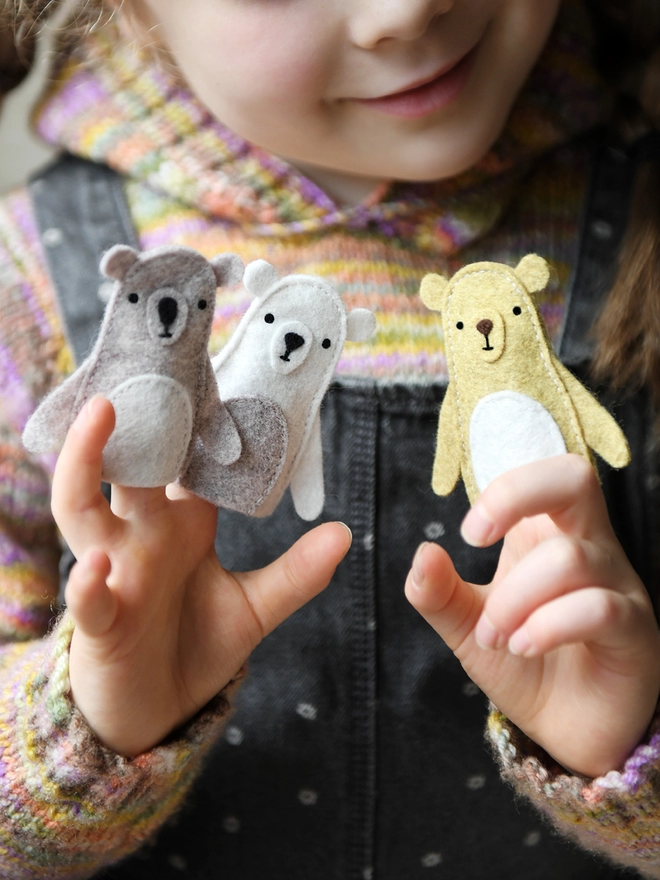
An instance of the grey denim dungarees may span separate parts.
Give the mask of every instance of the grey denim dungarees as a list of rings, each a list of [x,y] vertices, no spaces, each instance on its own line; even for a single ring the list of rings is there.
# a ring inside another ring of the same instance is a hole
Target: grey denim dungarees
[[[403,585],[415,549],[423,539],[436,540],[449,551],[461,576],[483,584],[491,579],[500,547],[476,551],[463,543],[457,529],[469,505],[461,487],[448,498],[437,498],[430,487],[438,409],[444,387],[380,387],[369,381],[335,382],[325,399],[322,417],[327,502],[322,518],[343,520],[353,529],[354,545],[328,589],[285,622],[255,650],[236,702],[237,709],[182,811],[139,854],[99,875],[118,880],[408,880],[603,880],[637,874],[614,869],[555,835],[531,807],[517,801],[502,782],[482,736],[488,705],[447,647],[404,598]],[[99,254],[119,241],[136,244],[119,179],[108,169],[66,156],[34,178],[32,193],[40,229],[59,226],[69,246],[48,253],[51,272],[78,358],[88,350],[100,316],[96,298]],[[563,361],[584,380],[592,348],[587,333],[599,305],[625,225],[636,153],[608,147],[603,135],[594,138],[593,176],[560,351]],[[616,413],[633,449],[633,463],[622,472],[603,471],[603,484],[615,529],[637,571],[649,586],[657,582],[652,549],[656,544],[659,484],[652,432],[653,415],[643,393],[617,405]],[[220,510],[216,545],[222,563],[232,570],[263,566],[286,550],[308,526],[295,515],[288,494],[271,518],[256,520]]]

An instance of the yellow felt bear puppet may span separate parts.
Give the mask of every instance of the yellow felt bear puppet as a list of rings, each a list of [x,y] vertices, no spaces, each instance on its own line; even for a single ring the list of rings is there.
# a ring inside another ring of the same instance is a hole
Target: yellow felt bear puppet
[[[533,294],[544,289],[549,279],[549,267],[543,258],[533,254],[524,257],[515,269],[492,261],[467,265],[450,279],[432,273],[424,277],[419,294],[428,308],[442,313],[449,381],[440,414],[432,486],[437,495],[448,495],[462,476],[471,504],[495,477],[519,465],[568,452],[579,453],[592,461],[590,448],[616,469],[626,466],[630,459],[630,449],[623,433],[612,417],[554,355]]]

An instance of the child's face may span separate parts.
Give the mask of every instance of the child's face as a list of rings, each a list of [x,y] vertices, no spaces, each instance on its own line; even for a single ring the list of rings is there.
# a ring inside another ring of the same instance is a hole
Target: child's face
[[[482,157],[500,133],[516,96],[545,43],[561,0],[185,0],[145,0],[149,15],[190,86],[218,120],[248,140],[292,162],[328,188],[351,201],[351,193],[360,195],[378,179],[434,180],[456,175]]]

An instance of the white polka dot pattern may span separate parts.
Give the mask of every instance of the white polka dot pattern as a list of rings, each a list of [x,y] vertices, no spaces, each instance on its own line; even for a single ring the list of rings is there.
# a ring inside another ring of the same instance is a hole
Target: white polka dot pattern
[[[226,731],[225,737],[228,743],[235,746],[239,745],[243,742],[244,736],[243,731],[239,728],[235,726],[229,726]]]
[[[296,713],[301,717],[307,720],[315,720],[317,716],[317,708],[313,704],[301,702],[297,705],[296,709]]]
[[[438,539],[446,534],[446,529],[443,523],[435,521],[427,524],[424,528],[424,534],[427,539],[433,541]]]
[[[225,816],[222,821],[222,827],[225,832],[232,834],[236,833],[240,830],[241,824],[240,820],[234,816]]]
[[[436,867],[442,863],[442,855],[438,852],[430,852],[421,857],[421,862],[422,866],[426,868]]]

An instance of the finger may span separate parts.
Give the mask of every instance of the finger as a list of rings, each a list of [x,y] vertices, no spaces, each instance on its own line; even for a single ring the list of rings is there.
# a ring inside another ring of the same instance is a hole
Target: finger
[[[473,631],[483,606],[483,597],[477,587],[462,580],[456,571],[450,557],[442,547],[432,543],[424,543],[417,550],[405,587],[406,596],[413,606],[438,633],[452,650],[456,652]]]
[[[77,627],[88,636],[93,637],[101,636],[110,628],[116,616],[117,602],[115,595],[107,586],[107,579],[110,573],[111,566],[109,558],[101,551],[93,549],[86,552],[83,556],[72,568],[65,592],[66,603]]]
[[[117,486],[113,484],[111,498],[111,510],[117,516],[123,519],[145,519],[152,516],[167,507],[169,499],[165,487],[145,488]]]
[[[612,553],[603,553],[599,545],[561,535],[546,540],[528,554],[498,583],[491,589],[475,633],[478,644],[482,647],[496,649],[505,646],[510,637],[536,609],[570,592],[593,586],[626,591],[625,574],[612,559]],[[630,578],[635,576],[630,569]]]
[[[102,451],[114,427],[114,409],[109,401],[97,396],[91,399],[83,408],[70,428],[58,459],[54,475],[52,497],[52,509],[56,522],[75,554],[80,556],[89,545],[98,543],[104,539],[112,529],[113,519],[109,506],[101,491]]]
[[[337,566],[351,547],[352,535],[347,526],[339,522],[323,524],[306,533],[281,557],[266,567],[257,571],[232,574],[241,586],[259,624],[264,636],[295,611],[323,590],[331,579]]]
[[[472,546],[487,546],[502,538],[519,520],[545,513],[549,515],[561,530],[586,538],[593,538],[601,534],[611,534],[611,529],[605,503],[595,470],[586,459],[578,455],[568,454],[546,459],[516,468],[499,477],[489,485],[465,517],[461,529],[464,540]]]
[[[635,605],[629,599],[614,591],[591,587],[562,596],[535,611],[509,639],[509,652],[524,657],[533,657],[541,655],[567,644],[597,642],[610,648],[633,645],[638,632],[639,616]]]

